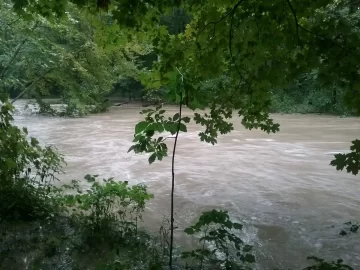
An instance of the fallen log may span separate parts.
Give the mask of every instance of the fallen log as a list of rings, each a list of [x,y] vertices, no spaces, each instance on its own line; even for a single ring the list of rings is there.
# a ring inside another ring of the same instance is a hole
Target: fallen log
[[[125,104],[129,104],[131,102],[129,101],[126,102],[114,104],[114,106],[121,106]]]

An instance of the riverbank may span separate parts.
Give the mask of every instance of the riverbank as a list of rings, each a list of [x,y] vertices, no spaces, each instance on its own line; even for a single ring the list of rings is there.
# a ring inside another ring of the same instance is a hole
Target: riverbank
[[[2,233],[0,240],[0,269],[47,269],[51,270],[96,269],[149,269],[145,265],[154,264],[166,265],[165,258],[156,257],[152,255],[160,248],[155,236],[152,236],[142,230],[133,235],[130,235],[125,238],[120,233],[115,230],[111,232],[107,231],[100,235],[94,235],[89,238],[89,232],[83,230],[72,220],[68,217],[64,216],[56,216],[45,220],[38,220],[23,222],[19,221],[15,222],[0,222],[0,230]]]
[[[310,104],[291,104],[275,102],[275,103],[270,109],[271,114],[290,115],[295,115],[299,114],[304,115],[321,115],[328,116],[349,117],[353,117],[356,115],[354,113],[349,111],[343,110],[338,111],[336,110],[331,110],[324,108],[319,108]],[[141,99],[135,99],[129,100],[128,98],[118,97],[111,97],[107,100],[109,101],[107,109],[113,107],[130,106],[134,107],[138,106],[139,108],[144,107],[156,106],[160,103]],[[48,104],[54,109],[58,111],[65,106],[59,98],[47,98],[42,101]],[[34,114],[39,112],[39,107],[36,105],[34,106],[35,99],[21,99],[15,104],[25,104],[23,105],[25,108],[26,104],[30,104],[30,108],[32,108]],[[172,106],[177,107],[177,105],[167,104],[168,106]],[[102,112],[106,112],[105,108]]]

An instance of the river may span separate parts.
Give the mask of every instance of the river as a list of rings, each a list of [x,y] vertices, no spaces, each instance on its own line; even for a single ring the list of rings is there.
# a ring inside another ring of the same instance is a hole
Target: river
[[[360,220],[360,179],[344,172],[339,172],[329,165],[335,153],[348,151],[351,141],[360,137],[360,119],[317,115],[273,115],[274,119],[281,125],[279,133],[269,135],[259,131],[247,131],[241,125],[239,119],[234,119],[235,131],[220,137],[217,144],[213,146],[200,141],[197,134],[202,128],[193,123],[188,124],[188,132],[180,134],[176,160],[175,221],[178,228],[176,232],[176,244],[188,247],[195,239],[184,237],[182,230],[197,218],[202,211],[216,208],[227,209],[233,219],[245,224],[244,237],[247,242],[255,246],[257,259],[261,269],[288,268],[300,269],[305,263],[305,258],[310,255],[317,255],[329,259],[342,258],[356,269],[360,269],[360,260],[359,233],[342,237],[338,236],[344,222],[351,220]],[[26,126],[30,134],[46,145],[55,145],[66,158],[67,166],[60,182],[67,183],[72,179],[82,179],[85,174],[98,174],[102,177],[114,177],[119,180],[127,180],[131,183],[147,183],[150,192],[156,196],[148,205],[144,218],[146,226],[154,231],[158,229],[164,216],[169,216],[169,210],[171,175],[171,161],[170,157],[149,166],[146,155],[137,155],[126,152],[132,144],[134,126],[142,117],[139,113],[142,107],[128,104],[121,107],[112,107],[108,113],[93,115],[82,118],[58,118],[44,117],[20,113],[15,116],[15,123],[19,126]],[[176,111],[176,107],[167,107],[168,113],[173,115]],[[20,101],[15,105],[21,112],[24,102]],[[173,144],[169,139],[168,147]]]

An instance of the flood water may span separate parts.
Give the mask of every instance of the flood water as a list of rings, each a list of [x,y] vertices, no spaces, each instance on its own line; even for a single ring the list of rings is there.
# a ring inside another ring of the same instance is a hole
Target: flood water
[[[228,210],[233,219],[246,224],[244,231],[244,239],[255,246],[259,269],[288,268],[299,269],[306,264],[305,258],[311,254],[332,259],[342,258],[356,269],[360,269],[360,249],[359,245],[360,233],[342,237],[338,235],[345,221],[360,220],[360,178],[343,172],[338,172],[329,164],[335,153],[348,151],[351,141],[360,137],[360,118],[341,118],[333,116],[307,115],[274,115],[275,120],[281,125],[279,133],[269,135],[259,131],[247,131],[241,125],[239,119],[234,119],[235,129],[231,134],[221,136],[215,146],[200,142],[198,135],[201,127],[193,123],[188,125],[188,132],[180,134],[176,159],[175,220],[178,227],[176,234],[176,244],[188,247],[195,239],[184,237],[182,230],[195,220],[202,211],[217,208]],[[149,189],[156,197],[148,203],[144,219],[147,227],[154,231],[158,229],[164,216],[168,216],[170,208],[171,168],[171,161],[169,157],[160,162],[149,165],[147,159],[149,155],[137,155],[126,152],[132,144],[134,126],[142,117],[139,113],[141,106],[126,105],[122,107],[113,107],[108,113],[73,119],[41,117],[22,113],[15,116],[17,125],[27,127],[31,136],[35,136],[44,144],[56,146],[65,157],[67,163],[66,174],[61,176],[62,183],[66,183],[72,179],[82,179],[85,174],[98,174],[103,177],[114,177],[119,180],[127,180],[131,183],[146,183]],[[168,113],[173,115],[176,111],[176,107],[167,107]],[[21,101],[15,106],[19,108],[25,104]],[[169,149],[173,142],[168,140]]]

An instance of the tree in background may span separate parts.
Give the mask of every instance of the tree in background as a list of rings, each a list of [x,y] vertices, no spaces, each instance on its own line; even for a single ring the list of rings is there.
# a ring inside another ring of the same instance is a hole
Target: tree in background
[[[35,15],[32,20],[28,21],[14,14],[9,3],[5,2],[0,6],[1,20],[0,67],[1,89],[12,96],[13,102],[22,97],[30,97],[37,98],[42,105],[41,99],[45,97],[60,97],[66,105],[66,114],[83,114],[88,112],[106,109],[104,101],[107,94],[112,90],[113,86],[121,77],[136,78],[139,73],[137,56],[142,54],[143,50],[140,45],[135,46],[127,43],[125,34],[120,31],[119,26],[115,24],[110,16],[104,15],[97,16],[78,9],[74,6],[70,6],[62,18],[50,21]],[[117,47],[111,47],[111,34],[116,37]],[[104,41],[107,46],[102,46]]]

